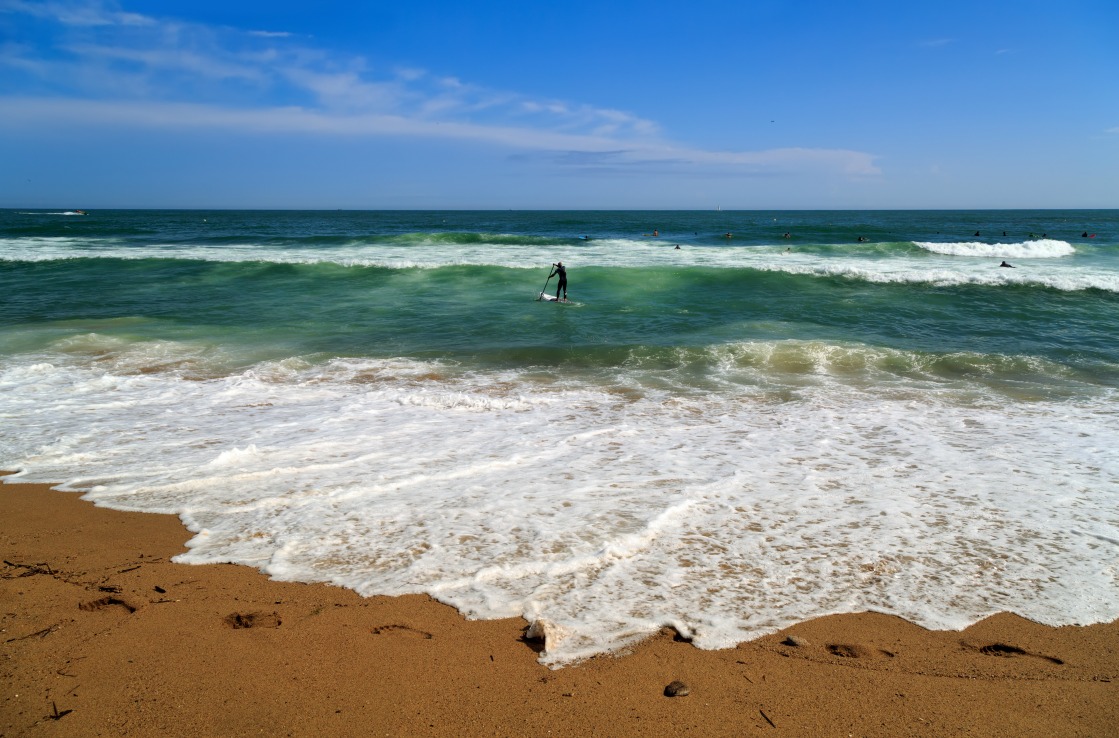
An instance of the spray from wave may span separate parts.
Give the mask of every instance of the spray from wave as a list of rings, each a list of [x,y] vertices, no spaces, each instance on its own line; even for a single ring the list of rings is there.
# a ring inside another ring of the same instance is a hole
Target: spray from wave
[[[966,242],[946,243],[916,242],[916,246],[938,254],[956,256],[1015,258],[1055,258],[1073,255],[1076,249],[1068,242],[1050,239],[1039,239],[1025,242],[1002,244],[998,243]]]

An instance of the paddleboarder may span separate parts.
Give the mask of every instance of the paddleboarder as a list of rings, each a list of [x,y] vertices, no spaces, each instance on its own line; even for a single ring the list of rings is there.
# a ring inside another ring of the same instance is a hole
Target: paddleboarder
[[[561,290],[563,294],[563,300],[567,301],[567,281],[566,270],[561,260],[560,262],[553,264],[554,270],[549,276],[549,280],[553,276],[558,276],[558,280],[556,296],[556,300],[559,301]]]

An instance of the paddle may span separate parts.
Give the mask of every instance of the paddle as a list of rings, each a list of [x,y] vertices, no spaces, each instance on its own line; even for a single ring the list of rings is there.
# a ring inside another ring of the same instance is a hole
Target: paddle
[[[548,283],[549,283],[551,278],[554,274],[550,274],[547,279],[543,288],[536,299],[536,301],[541,301],[544,293],[546,291]]]

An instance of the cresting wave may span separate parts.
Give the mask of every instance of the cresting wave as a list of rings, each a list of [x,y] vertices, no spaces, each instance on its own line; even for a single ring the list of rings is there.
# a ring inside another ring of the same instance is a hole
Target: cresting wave
[[[515,269],[545,269],[559,257],[574,268],[601,267],[701,267],[717,269],[749,269],[809,276],[846,278],[880,284],[979,285],[995,286],[1012,285],[1035,286],[1064,291],[1099,290],[1119,293],[1119,272],[1073,263],[1054,268],[992,269],[988,259],[1005,258],[1048,259],[1076,254],[1068,243],[1053,241],[998,245],[980,244],[920,244],[922,258],[907,256],[908,250],[855,250],[853,255],[840,246],[785,251],[777,247],[696,247],[677,251],[660,244],[612,239],[560,246],[545,238],[541,244],[522,239],[514,243],[482,241],[469,247],[456,240],[446,245],[431,239],[421,246],[410,241],[372,246],[367,244],[305,247],[291,245],[265,246],[255,242],[225,243],[218,246],[186,246],[170,244],[127,245],[111,238],[97,243],[72,237],[0,239],[0,262],[41,262],[80,259],[113,259],[135,261],[164,259],[223,263],[328,264],[346,267],[380,267],[392,269],[436,269],[449,266],[490,266]],[[961,260],[952,256],[971,256],[975,259]]]
[[[669,387],[691,394],[714,392],[751,392],[773,401],[786,401],[808,386],[829,382],[907,397],[914,388],[936,388],[942,393],[958,392],[957,401],[963,403],[1057,399],[1085,393],[1102,397],[1119,389],[1119,365],[1101,366],[1095,374],[1040,357],[968,352],[936,353],[852,344],[785,339],[744,341],[708,346],[634,346],[602,350],[592,346],[580,353],[578,373],[567,367],[562,372],[631,398]],[[406,358],[386,359],[291,357],[254,362],[246,369],[256,349],[217,348],[205,341],[142,340],[128,335],[144,331],[141,319],[112,321],[123,335],[90,332],[50,339],[26,360],[9,362],[14,377],[32,377],[43,367],[91,365],[112,376],[163,375],[189,381],[209,381],[251,376],[265,382],[351,385],[358,387],[396,380],[418,385],[440,381],[454,397],[470,391],[472,371],[453,361],[421,361]],[[503,406],[516,407],[523,399],[514,393]],[[546,354],[523,370],[531,377]],[[549,377],[538,389],[542,391],[555,380]]]
[[[1050,239],[1039,239],[1020,243],[994,243],[972,242],[948,243],[917,242],[917,246],[938,254],[992,258],[998,257],[1017,258],[1056,258],[1069,256],[1075,253],[1075,248],[1068,242]]]

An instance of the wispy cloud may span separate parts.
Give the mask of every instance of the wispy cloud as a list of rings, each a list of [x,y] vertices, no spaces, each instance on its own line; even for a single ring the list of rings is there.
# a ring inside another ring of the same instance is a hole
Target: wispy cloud
[[[918,45],[925,48],[940,48],[952,44],[955,40],[951,38],[936,38],[934,39],[929,39],[918,42]]]
[[[238,78],[261,81],[265,77],[257,65],[240,63],[234,60],[217,58],[191,50],[174,48],[142,49],[89,45],[66,47],[68,51],[87,62],[110,64],[121,62],[130,63],[136,68],[145,69],[154,74],[161,70],[196,75],[217,80]]]
[[[653,163],[678,167],[737,168],[750,172],[821,169],[853,176],[869,176],[879,174],[872,154],[840,149],[788,148],[759,151],[715,151],[658,141],[621,140],[615,137],[557,131],[538,128],[473,123],[441,119],[426,120],[402,115],[366,113],[341,115],[297,107],[257,108],[235,108],[185,103],[99,101],[53,98],[0,98],[0,117],[12,124],[52,121],[81,120],[85,126],[143,127],[164,130],[212,129],[258,133],[289,133],[346,136],[389,136],[405,138],[440,138],[502,145],[510,148],[537,152],[559,162],[578,166],[590,164],[614,168]]]
[[[23,14],[54,23],[55,35],[47,42],[23,39],[0,47],[0,74],[20,77],[0,100],[0,126],[35,126],[80,119],[86,125],[172,130],[207,129],[261,133],[291,133],[325,136],[427,137],[497,145],[543,157],[563,166],[623,169],[654,164],[679,168],[734,169],[747,173],[809,169],[858,177],[879,174],[871,154],[839,149],[787,148],[763,151],[714,151],[669,141],[656,122],[621,110],[490,89],[414,67],[383,70],[371,69],[365,60],[299,44],[288,32],[238,31],[126,13],[110,2],[84,2],[0,0],[0,12]]]
[[[66,26],[147,26],[157,23],[154,19],[140,14],[124,12],[100,2],[74,2],[31,0],[0,0],[0,11],[27,15],[43,19],[54,20]]]

